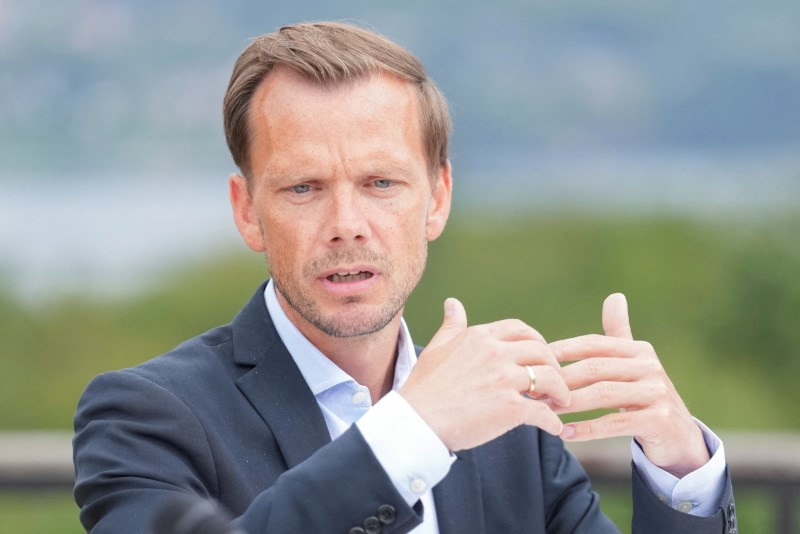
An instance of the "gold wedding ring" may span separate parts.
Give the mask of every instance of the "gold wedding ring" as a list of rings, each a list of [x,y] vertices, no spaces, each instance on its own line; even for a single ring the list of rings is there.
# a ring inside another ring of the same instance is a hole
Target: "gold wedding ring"
[[[525,367],[528,373],[530,381],[529,389],[528,390],[528,394],[533,394],[535,390],[536,384],[536,375],[533,366],[527,365]]]

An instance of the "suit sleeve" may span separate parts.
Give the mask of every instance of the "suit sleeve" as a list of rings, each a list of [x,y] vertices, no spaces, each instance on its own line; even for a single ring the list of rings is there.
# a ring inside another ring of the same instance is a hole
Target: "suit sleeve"
[[[600,511],[600,500],[597,494],[592,490],[590,481],[585,471],[576,459],[565,449],[561,440],[543,431],[539,431],[542,471],[543,488],[546,516],[546,529],[548,533],[603,534],[619,533],[619,529]]]
[[[598,496],[592,491],[588,477],[577,461],[563,446],[560,440],[540,431],[544,492],[547,515],[547,531],[561,533],[610,533],[619,531],[600,511]],[[700,517],[678,511],[661,502],[644,482],[636,468],[632,463],[633,475],[632,485],[633,503],[632,532],[636,534],[676,534],[689,532],[696,534],[737,533],[737,526],[731,481],[726,471],[726,486],[720,506],[715,514],[709,517]]]
[[[218,481],[213,452],[202,426],[190,409],[172,393],[160,385],[129,371],[102,374],[90,383],[79,404],[75,419],[74,458],[76,473],[75,499],[81,509],[80,518],[86,530],[95,533],[139,533],[147,531],[153,515],[165,501],[179,492],[213,500],[218,493]],[[249,533],[318,532],[347,532],[377,512],[384,505],[389,505],[393,511],[382,533],[406,533],[421,522],[421,510],[409,507],[396,490],[355,426],[298,465],[279,476],[273,485],[258,495],[236,522]]]
[[[738,530],[731,479],[726,469],[725,487],[719,507],[714,515],[706,517],[692,515],[675,510],[660,501],[647,486],[635,466],[633,464],[633,482],[632,486],[633,504],[632,533],[637,534],[667,534],[688,532],[700,534],[712,534],[724,533],[735,534]]]

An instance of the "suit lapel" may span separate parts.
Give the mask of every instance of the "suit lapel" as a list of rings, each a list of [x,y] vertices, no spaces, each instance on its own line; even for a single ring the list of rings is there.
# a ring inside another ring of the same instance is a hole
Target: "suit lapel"
[[[263,295],[264,283],[233,321],[233,335],[234,359],[237,364],[251,368],[236,381],[238,387],[269,426],[289,468],[296,466],[330,441],[330,435],[316,400],[287,349],[279,337],[266,308]]]
[[[440,534],[459,534],[465,532],[485,532],[480,477],[473,453],[469,451],[457,452],[457,459],[453,464],[447,476],[438,484],[433,489]]]
[[[233,333],[234,361],[247,369],[235,383],[271,429],[289,469],[296,466],[330,441],[330,435],[316,400],[284,344],[280,339],[266,309],[263,295],[264,283],[234,320],[232,325]],[[438,520],[441,534],[456,534],[484,531],[484,523],[480,477],[472,451],[459,452],[448,474],[433,490]]]
[[[441,482],[434,487],[433,492],[440,534],[460,534],[464,532],[485,532],[480,478],[475,457],[473,451],[462,451],[456,454],[457,458],[447,475]],[[415,352],[419,358],[423,350],[422,346],[415,345]]]

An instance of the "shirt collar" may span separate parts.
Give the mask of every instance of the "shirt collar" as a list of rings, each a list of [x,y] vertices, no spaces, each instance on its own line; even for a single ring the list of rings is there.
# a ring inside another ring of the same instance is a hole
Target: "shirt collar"
[[[284,312],[278,301],[275,288],[273,283],[270,279],[264,291],[267,309],[279,336],[291,355],[312,392],[315,396],[337,385],[356,381],[324,355],[301,333]],[[401,387],[407,379],[417,359],[413,343],[405,321],[401,318],[400,331],[398,336],[397,353],[393,386],[395,390]]]

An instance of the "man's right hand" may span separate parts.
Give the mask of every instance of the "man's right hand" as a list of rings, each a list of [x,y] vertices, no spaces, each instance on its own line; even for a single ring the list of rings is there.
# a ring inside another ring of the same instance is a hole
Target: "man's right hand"
[[[563,424],[550,405],[569,406],[570,392],[559,372],[560,367],[544,338],[535,330],[521,321],[512,319],[468,327],[465,307],[456,299],[450,298],[445,301],[445,317],[442,325],[421,355],[406,383],[399,392],[431,428],[450,451],[472,448],[491,440],[522,424],[534,425],[556,436],[562,431]],[[532,366],[536,375],[535,399],[525,395],[530,387],[530,377],[526,366]]]

